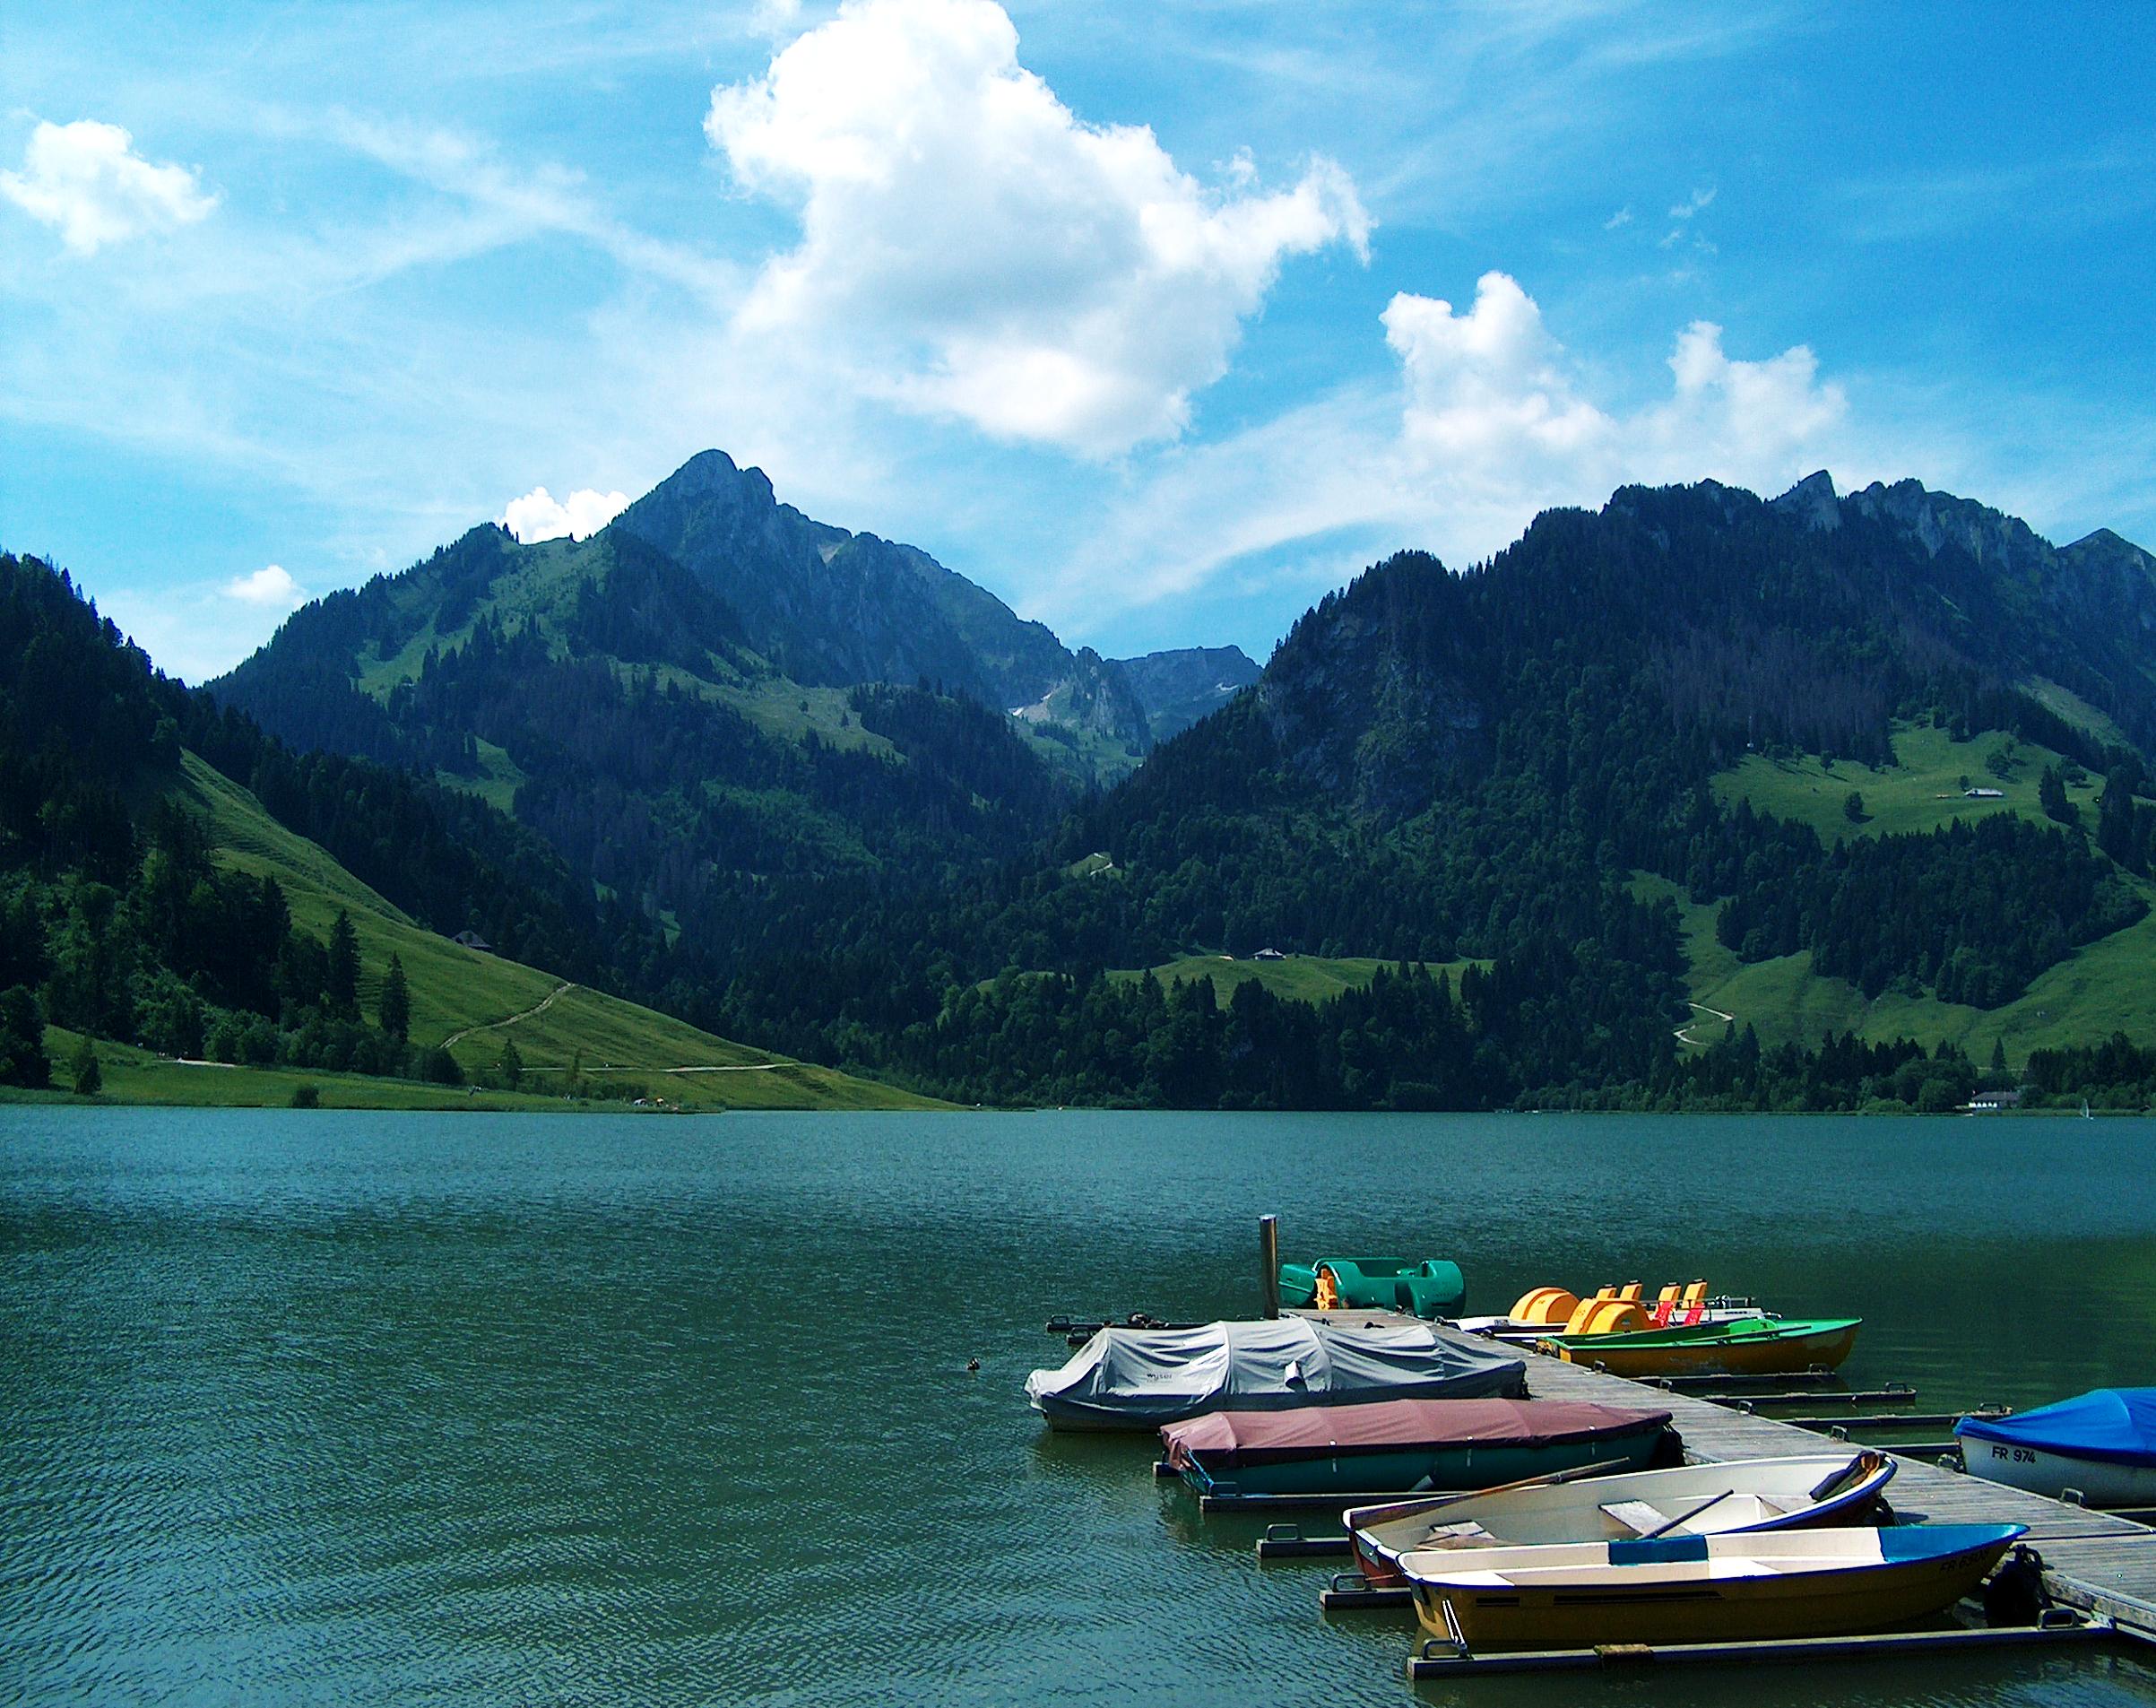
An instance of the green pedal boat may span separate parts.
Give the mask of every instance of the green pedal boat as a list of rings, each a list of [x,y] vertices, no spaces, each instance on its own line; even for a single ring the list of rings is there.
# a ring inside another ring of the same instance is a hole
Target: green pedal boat
[[[1850,1355],[1862,1319],[1793,1319],[1755,1315],[1740,1320],[1639,1331],[1555,1336],[1536,1342],[1537,1350],[1554,1352],[1571,1362],[1603,1368],[1615,1374],[1635,1378],[1687,1375],[1758,1376],[1835,1369]]]

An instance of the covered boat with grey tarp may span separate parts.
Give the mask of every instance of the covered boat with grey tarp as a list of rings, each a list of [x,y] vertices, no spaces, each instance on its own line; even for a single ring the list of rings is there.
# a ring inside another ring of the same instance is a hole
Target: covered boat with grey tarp
[[[1026,1385],[1031,1402],[1054,1428],[1147,1430],[1213,1410],[1267,1410],[1405,1399],[1524,1397],[1527,1390],[1524,1361],[1499,1349],[1442,1340],[1422,1324],[1360,1328],[1286,1318],[1276,1321],[1221,1322],[1191,1330],[1155,1331],[1104,1327],[1061,1368],[1033,1371]]]

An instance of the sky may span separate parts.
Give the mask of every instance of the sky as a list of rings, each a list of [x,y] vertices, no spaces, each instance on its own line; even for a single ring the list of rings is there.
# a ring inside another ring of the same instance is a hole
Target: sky
[[[2016,513],[2062,543],[2100,525],[2156,542],[2156,7],[1542,1],[1414,5],[848,0],[846,4],[0,4],[0,546],[61,565],[169,672],[199,681],[232,666],[305,599],[404,568],[480,522],[582,535],[706,447],[767,471],[781,498],[821,520],[917,544],[1064,637],[1112,655],[1231,641],[1260,660],[1308,604],[1397,549],[1420,547],[1460,568],[1500,551],[1544,507],[1601,503],[1618,484],[1719,478],[1769,494],[1823,466],[1842,488],[1911,476]]]

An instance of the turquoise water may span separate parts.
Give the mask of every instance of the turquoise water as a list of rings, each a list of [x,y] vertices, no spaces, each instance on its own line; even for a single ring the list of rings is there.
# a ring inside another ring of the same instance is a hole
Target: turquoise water
[[[1382,1617],[1320,1617],[1313,1600],[1333,1562],[1258,1566],[1251,1523],[1199,1522],[1186,1496],[1150,1478],[1143,1441],[1046,1435],[1019,1391],[1027,1368],[1067,1355],[1040,1327],[1056,1311],[1244,1315],[1258,1305],[1255,1217],[1279,1212],[1286,1252],[1456,1256],[1476,1308],[1499,1309],[1533,1283],[1705,1278],[1795,1313],[1866,1315],[1852,1377],[1918,1383],[1927,1403],[2036,1402],[2105,1383],[2156,1383],[2156,1122],[1102,1115],[609,1118],[111,1110],[0,1107],[0,1701],[974,1702],[1407,1703],[1408,1626]],[[1474,1680],[1476,1701],[1677,1703],[2156,1704],[2156,1675],[2131,1660],[2081,1653],[1637,1678]]]

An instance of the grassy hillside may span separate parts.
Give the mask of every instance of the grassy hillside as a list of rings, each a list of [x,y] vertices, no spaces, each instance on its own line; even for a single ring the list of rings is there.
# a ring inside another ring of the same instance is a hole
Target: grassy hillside
[[[582,1105],[565,1103],[561,1096],[462,1088],[288,1067],[261,1068],[173,1061],[132,1045],[100,1040],[95,1043],[103,1087],[94,1102],[220,1107],[285,1107],[301,1086],[314,1086],[321,1107],[411,1110],[454,1109],[560,1111],[567,1108],[598,1106],[587,1099]],[[71,1081],[67,1066],[81,1036],[59,1027],[47,1027],[46,1050],[54,1065],[55,1090],[48,1093],[0,1092],[7,1100],[80,1101],[63,1088]]]
[[[2020,999],[1989,1011],[1889,990],[1874,1001],[1844,979],[1814,975],[1808,951],[1747,965],[1715,939],[1718,902],[1694,906],[1675,885],[1641,874],[1632,887],[1643,899],[1667,896],[1679,907],[1696,1011],[1686,1041],[1704,1044],[1720,1034],[1722,1012],[1753,1026],[1763,1043],[1817,1043],[1827,1032],[1855,1032],[1875,1042],[1909,1036],[1929,1046],[1952,1039],[1981,1062],[2000,1040],[2016,1066],[2035,1048],[2099,1040],[2121,1028],[2134,1037],[2156,1033],[2156,915],[2077,950],[2035,979]],[[1719,799],[1809,825],[1830,845],[1851,837],[1926,831],[2002,812],[2048,824],[2038,801],[2038,781],[2045,767],[2066,763],[2049,750],[1992,731],[1956,742],[1944,728],[1901,724],[1892,733],[1896,765],[1876,769],[1847,760],[1829,764],[1814,755],[1779,760],[1754,754],[1715,780]],[[2090,776],[2066,786],[2085,827],[2094,829],[2101,778]],[[1852,789],[1861,794],[1866,815],[1861,823],[1849,820],[1843,806]],[[2002,790],[2001,800],[1970,800],[1961,794],[1966,785]]]
[[[1337,995],[1344,990],[1366,986],[1378,968],[1396,964],[1373,958],[1330,958],[1296,955],[1279,961],[1233,960],[1225,957],[1199,955],[1182,958],[1150,969],[1164,987],[1178,981],[1191,983],[1204,977],[1213,981],[1218,1000],[1225,1003],[1241,984],[1254,980],[1280,998],[1318,1002]],[[1490,965],[1462,960],[1430,968],[1432,972],[1447,971],[1455,984],[1467,965]],[[1135,981],[1143,975],[1136,969],[1111,974],[1117,980]]]
[[[1632,887],[1644,900],[1667,897],[1677,906],[1691,968],[1690,993],[1696,1008],[1686,1040],[1704,1045],[1720,1035],[1723,1013],[1752,1026],[1768,1046],[1788,1041],[1815,1045],[1828,1032],[1855,1032],[1875,1042],[1910,1036],[1929,1047],[1952,1039],[1981,1063],[2002,1040],[2010,1063],[2019,1067],[2034,1049],[2100,1041],[2118,1029],[2137,1039],[2156,1034],[2156,910],[2134,925],[2078,949],[2036,978],[2021,998],[1995,1010],[1984,1010],[1887,991],[1872,1001],[1847,980],[1814,975],[1809,951],[1747,965],[1715,939],[1717,904],[1693,905],[1668,880],[1641,874]],[[2142,886],[2154,903],[2156,889]]]
[[[1715,780],[1715,794],[1727,806],[1745,800],[1756,811],[1808,825],[1830,845],[1849,836],[1928,831],[1958,819],[1971,820],[2004,811],[2048,823],[2037,799],[2039,779],[2045,767],[2066,764],[2056,752],[1995,731],[1959,742],[1936,726],[1901,724],[1892,733],[1896,765],[1877,769],[1848,759],[1827,764],[1815,755],[1779,760],[1754,753]],[[2094,828],[2101,779],[2091,776],[2066,789],[2088,827]],[[1854,823],[1846,817],[1845,803],[1852,790],[1862,796],[1866,819]],[[1965,785],[2000,789],[2001,800],[1970,800],[1962,794]],[[1996,757],[2009,774],[2001,776],[1991,766]]]
[[[217,861],[227,867],[277,877],[296,925],[325,937],[340,908],[349,912],[360,944],[362,1012],[372,1015],[391,953],[401,958],[410,987],[411,1042],[422,1048],[446,1043],[467,1072],[495,1067],[505,1039],[514,1037],[539,1101],[557,1108],[574,1071],[626,1092],[704,1108],[860,1108],[925,1106],[911,1094],[730,1043],[648,1009],[572,984],[535,968],[462,947],[420,927],[330,858],[321,848],[278,826],[248,792],[191,754],[185,758],[182,794],[189,807],[206,815]],[[282,1104],[300,1080],[317,1083],[331,1102],[330,1077],[293,1070],[194,1069],[156,1065],[156,1057],[114,1051],[107,1088],[127,1100]],[[354,1077],[335,1100],[400,1106],[437,1106],[440,1096],[431,1088]]]

